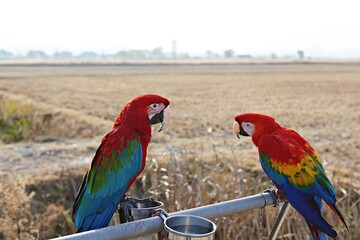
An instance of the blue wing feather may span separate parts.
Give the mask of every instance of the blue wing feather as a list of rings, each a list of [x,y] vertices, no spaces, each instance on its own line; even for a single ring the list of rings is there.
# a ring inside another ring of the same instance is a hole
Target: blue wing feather
[[[129,141],[126,147],[122,149],[120,154],[116,154],[117,150],[114,149],[113,156],[117,159],[112,159],[112,161],[118,161],[110,165],[107,172],[99,171],[93,173],[89,171],[85,177],[74,205],[73,216],[74,223],[79,232],[100,228],[107,226],[117,208],[119,202],[128,188],[132,179],[138,175],[142,168],[143,154],[140,138],[135,140]],[[101,187],[94,189],[93,186],[96,181],[102,181]],[[92,166],[92,168],[95,172],[97,169]]]

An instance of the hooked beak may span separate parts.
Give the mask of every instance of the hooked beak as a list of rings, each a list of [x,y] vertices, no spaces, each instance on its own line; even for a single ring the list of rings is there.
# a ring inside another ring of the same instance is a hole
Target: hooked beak
[[[237,121],[235,121],[233,125],[233,133],[235,136],[236,137],[240,139],[239,133],[240,131],[240,127]]]
[[[158,131],[159,132],[160,132],[165,129],[169,125],[170,119],[170,106],[167,106],[167,107],[158,113],[154,114],[154,116],[152,116],[150,120],[150,124],[152,125],[160,123],[161,125]]]
[[[247,132],[246,133],[242,127],[241,127],[237,121],[235,121],[233,125],[233,133],[236,137],[240,139],[240,135],[245,136],[249,136]]]

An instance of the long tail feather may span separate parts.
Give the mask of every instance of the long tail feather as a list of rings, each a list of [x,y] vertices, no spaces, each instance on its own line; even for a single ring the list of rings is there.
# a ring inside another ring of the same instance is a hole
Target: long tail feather
[[[336,213],[347,229],[349,232],[349,229],[345,220],[343,216],[340,212],[336,206],[337,205],[332,205],[328,204],[331,209]]]

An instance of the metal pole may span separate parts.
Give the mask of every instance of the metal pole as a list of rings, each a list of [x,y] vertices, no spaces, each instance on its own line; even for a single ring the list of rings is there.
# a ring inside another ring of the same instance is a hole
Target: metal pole
[[[169,215],[186,214],[195,215],[207,218],[213,218],[227,216],[236,213],[245,212],[243,211],[250,210],[260,208],[270,205],[274,205],[276,203],[276,199],[274,199],[274,195],[270,193],[264,193],[237,199],[227,201],[213,204],[199,207],[191,209],[181,211],[169,214]]]
[[[153,217],[145,219],[126,223],[88,231],[84,232],[56,238],[56,240],[116,240],[122,240],[135,238],[163,231],[163,220],[159,217]]]
[[[89,231],[57,238],[55,240],[95,240],[99,239],[106,240],[122,240],[136,238],[142,236],[159,232],[163,230],[163,221],[159,216],[122,224]],[[184,214],[195,215],[207,218],[215,218],[229,215],[263,207],[276,204],[278,198],[274,192],[267,192],[263,193],[241,198],[227,201],[204,206],[172,213],[168,214],[171,216],[173,215]]]

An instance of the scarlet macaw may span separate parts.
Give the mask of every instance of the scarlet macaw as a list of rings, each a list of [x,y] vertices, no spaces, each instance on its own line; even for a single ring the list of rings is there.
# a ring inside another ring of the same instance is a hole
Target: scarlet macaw
[[[142,171],[145,165],[148,144],[151,140],[153,124],[161,123],[160,131],[166,128],[170,119],[170,103],[168,99],[154,94],[149,94],[136,97],[128,102],[115,120],[112,130],[103,137],[101,143],[94,156],[89,169],[84,176],[83,181],[75,200],[73,207],[72,219],[79,232],[105,227],[107,226],[111,219],[125,193]]]
[[[336,206],[336,193],[325,172],[317,153],[306,140],[293,130],[280,126],[273,117],[254,113],[244,113],[235,116],[235,121],[233,125],[233,132],[236,137],[245,136],[251,136],[254,144],[258,149],[260,162],[263,170],[289,202],[305,219],[315,240],[327,239],[326,234],[333,238],[337,238],[337,233],[332,226],[328,224],[321,214],[322,208],[322,199],[326,202],[332,210],[336,213],[347,228],[346,222]]]

